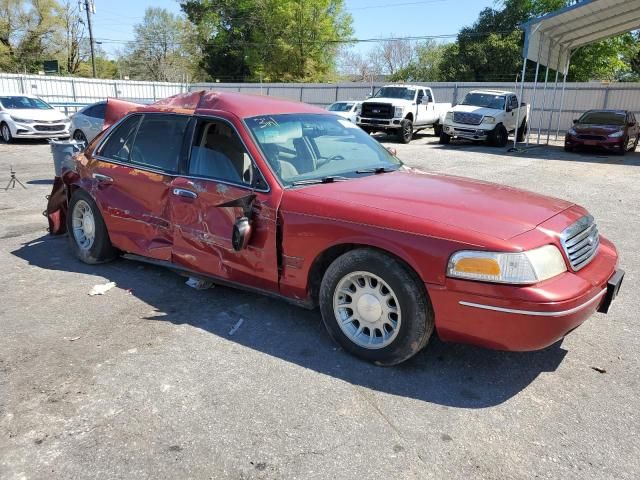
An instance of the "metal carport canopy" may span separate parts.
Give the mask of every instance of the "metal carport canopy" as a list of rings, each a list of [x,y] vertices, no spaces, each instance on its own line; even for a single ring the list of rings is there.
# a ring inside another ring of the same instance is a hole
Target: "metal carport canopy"
[[[548,67],[563,74],[567,72],[571,51],[581,46],[623,33],[640,28],[640,0],[584,0],[575,4],[541,17],[532,19],[522,25],[525,31],[524,58]]]

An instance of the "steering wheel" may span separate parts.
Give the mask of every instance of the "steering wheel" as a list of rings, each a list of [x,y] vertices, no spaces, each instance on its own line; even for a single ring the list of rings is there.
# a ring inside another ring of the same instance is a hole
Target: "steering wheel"
[[[317,166],[320,167],[325,165],[333,161],[340,161],[346,159],[341,155],[334,155],[334,156],[327,158],[322,158],[318,159]]]

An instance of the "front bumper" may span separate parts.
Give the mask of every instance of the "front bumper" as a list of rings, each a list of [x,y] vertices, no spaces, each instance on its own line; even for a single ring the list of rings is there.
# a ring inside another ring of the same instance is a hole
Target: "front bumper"
[[[357,117],[356,122],[357,125],[362,127],[363,126],[372,128],[387,129],[397,129],[401,128],[401,123],[404,118],[393,118],[389,119],[375,118],[371,118]]]
[[[436,329],[443,340],[477,345],[494,349],[514,351],[528,351],[542,349],[556,342],[581,324],[597,311],[606,313],[619,290],[624,274],[621,270],[617,270],[617,253],[613,244],[601,236],[600,250],[591,263],[578,272],[570,271],[536,285],[526,286],[516,286],[493,284],[448,278],[443,286],[426,285],[435,311]]]
[[[475,125],[471,125],[451,123],[445,123],[443,127],[443,131],[450,136],[468,139],[478,141],[483,141],[487,140],[490,134],[496,126],[492,124],[490,125],[485,124]]]
[[[583,147],[590,147],[601,148],[612,151],[622,151],[625,147],[624,138],[608,138],[605,140],[590,140],[580,139],[575,136],[569,135],[565,135],[565,145],[572,148]]]
[[[11,127],[13,138],[37,138],[41,139],[46,138],[66,138],[70,136],[70,122],[62,122],[53,124],[37,123],[14,123]]]

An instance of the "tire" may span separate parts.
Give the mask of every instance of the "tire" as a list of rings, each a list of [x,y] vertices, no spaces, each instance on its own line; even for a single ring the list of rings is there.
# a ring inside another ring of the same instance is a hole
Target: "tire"
[[[414,273],[398,261],[383,253],[372,249],[363,248],[350,251],[337,258],[325,272],[321,285],[319,299],[323,322],[330,336],[349,353],[382,366],[396,365],[418,353],[427,343],[434,330],[434,317],[431,305],[424,287]],[[340,322],[345,317],[353,320]],[[352,291],[356,295],[350,296],[347,291]]]
[[[435,136],[440,137],[443,131],[443,129],[442,125],[438,122],[433,125],[434,135]]]
[[[528,130],[528,126],[526,117],[525,117],[522,122],[520,128],[517,129],[516,136],[516,141],[519,142],[524,142]]]
[[[633,145],[629,151],[631,152],[635,152],[637,148],[639,142],[639,138],[636,138],[636,139]]]
[[[503,124],[498,124],[490,134],[489,139],[490,144],[495,147],[505,147],[508,142],[508,133],[506,129]]]
[[[83,190],[76,190],[73,195],[69,204],[67,219],[67,228],[70,246],[73,253],[78,259],[87,264],[95,264],[107,262],[117,257],[117,251],[111,244],[106,226],[100,212],[91,196]],[[79,220],[89,213],[93,221],[93,225],[90,224],[91,220]],[[93,238],[91,239],[90,232],[93,231]],[[82,240],[83,236],[86,242]]]
[[[573,152],[574,148],[570,146],[565,144],[564,149],[565,152]]]
[[[364,126],[359,127],[365,132],[365,133],[370,134],[372,133],[372,129],[368,127]]]
[[[89,144],[88,143],[86,136],[82,131],[78,129],[74,131],[72,139],[77,141],[86,143],[85,144],[85,146]]]
[[[2,139],[4,143],[10,143],[13,141],[13,137],[9,126],[4,121],[0,126],[0,136]]]
[[[410,143],[410,142],[413,137],[413,124],[411,120],[406,117],[401,123],[401,127],[399,133],[398,132],[399,139],[401,143],[406,144]]]
[[[440,135],[439,142],[440,144],[447,145],[449,144],[451,140],[451,136],[448,134],[444,132],[443,131]]]

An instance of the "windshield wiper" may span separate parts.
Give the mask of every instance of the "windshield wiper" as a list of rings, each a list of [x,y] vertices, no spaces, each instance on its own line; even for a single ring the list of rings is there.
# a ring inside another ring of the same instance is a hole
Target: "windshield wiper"
[[[333,183],[339,181],[350,180],[346,177],[338,176],[325,176],[325,177],[295,181],[290,184],[293,186],[319,184]]]
[[[373,173],[375,174],[388,173],[393,172],[397,170],[397,168],[381,167],[374,167],[376,168],[372,168],[357,170],[354,172],[357,174]]]

